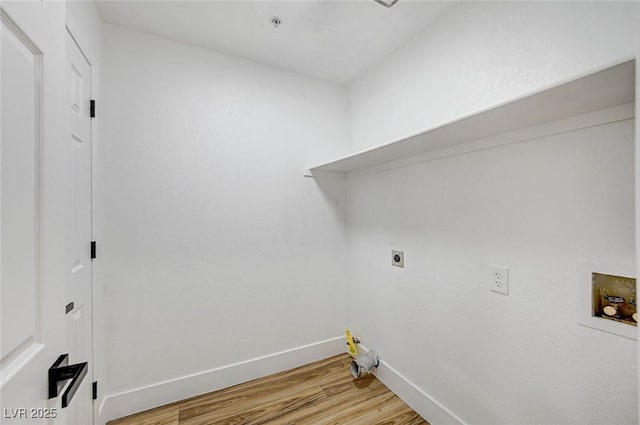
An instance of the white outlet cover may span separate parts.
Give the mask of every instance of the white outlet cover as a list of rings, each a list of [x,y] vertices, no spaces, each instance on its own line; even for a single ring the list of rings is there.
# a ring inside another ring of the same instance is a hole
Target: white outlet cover
[[[490,267],[489,283],[489,287],[491,291],[502,294],[507,295],[509,294],[509,267],[492,265]]]

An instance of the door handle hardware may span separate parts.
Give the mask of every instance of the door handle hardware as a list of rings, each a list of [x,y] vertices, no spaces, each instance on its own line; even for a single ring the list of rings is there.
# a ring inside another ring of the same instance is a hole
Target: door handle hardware
[[[48,369],[49,395],[49,399],[57,397],[64,386],[66,381],[71,379],[71,383],[62,396],[62,409],[68,406],[80,385],[88,370],[88,363],[85,362],[72,365],[68,365],[69,359],[69,354],[64,354],[59,356],[52,366]]]

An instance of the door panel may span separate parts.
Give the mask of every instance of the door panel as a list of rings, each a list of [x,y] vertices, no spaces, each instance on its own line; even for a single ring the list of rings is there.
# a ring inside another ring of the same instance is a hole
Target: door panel
[[[65,412],[61,412],[59,399],[48,399],[47,370],[64,347],[65,337],[62,330],[62,316],[59,309],[63,302],[64,276],[60,267],[67,254],[64,248],[65,223],[53,217],[63,217],[64,205],[44,202],[46,196],[55,196],[54,192],[43,191],[42,183],[48,178],[65,178],[62,168],[53,167],[45,174],[42,167],[54,165],[42,159],[43,146],[64,134],[64,121],[56,119],[55,104],[63,99],[52,94],[54,84],[62,84],[62,45],[57,44],[53,26],[64,19],[64,9],[56,5],[46,9],[39,3],[3,2],[0,11],[0,88],[1,98],[0,121],[0,305],[1,309],[0,396],[2,424],[29,423],[56,425],[65,424]],[[46,203],[47,213],[42,212]]]
[[[91,362],[91,302],[85,302],[86,295],[79,296],[74,310],[65,315],[65,307],[70,299],[75,300],[74,291],[82,285],[82,291],[91,294],[91,264],[89,254],[91,223],[90,138],[77,131],[81,144],[71,137],[68,108],[70,64],[67,55],[65,2],[21,1],[1,1],[0,56],[1,109],[0,114],[0,312],[0,423],[7,424],[87,425],[92,424],[91,374],[87,375],[67,408],[62,409],[60,396],[48,399],[48,369],[61,354],[70,353],[70,363]],[[85,72],[83,79],[76,76],[77,89],[73,93],[79,103],[74,113],[88,113],[88,105],[82,105],[90,90],[90,72]]]
[[[1,105],[2,111],[1,191],[2,195],[1,212],[1,266],[1,289],[2,323],[12,323],[10,327],[3,327],[1,357],[3,371],[15,369],[25,354],[38,348],[39,307],[38,248],[38,178],[37,155],[39,142],[38,135],[41,130],[38,112],[40,107],[39,84],[42,63],[40,51],[5,14],[0,25],[2,61],[1,79],[2,97]]]
[[[89,373],[76,394],[77,402],[70,407],[68,424],[88,424],[92,423],[92,317],[92,265],[90,245],[92,228],[91,215],[91,163],[92,165],[90,104],[91,96],[91,67],[70,34],[67,33],[66,40],[67,47],[68,97],[67,105],[69,128],[68,146],[71,162],[71,224],[71,252],[70,277],[67,292],[67,303],[73,302],[74,307],[66,317],[67,340],[69,345],[70,359],[72,363],[89,362]]]

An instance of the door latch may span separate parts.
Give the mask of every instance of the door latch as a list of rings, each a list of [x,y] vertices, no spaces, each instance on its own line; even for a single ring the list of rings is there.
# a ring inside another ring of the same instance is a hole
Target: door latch
[[[49,394],[49,399],[57,397],[64,386],[66,381],[71,379],[71,383],[62,396],[62,409],[68,406],[80,385],[88,370],[88,363],[85,362],[72,365],[68,365],[69,357],[68,353],[60,356],[48,370]]]

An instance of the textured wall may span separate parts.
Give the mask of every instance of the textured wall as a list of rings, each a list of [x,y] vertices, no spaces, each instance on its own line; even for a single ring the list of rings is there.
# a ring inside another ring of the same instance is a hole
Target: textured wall
[[[106,335],[109,387],[111,393],[238,362],[340,335],[344,325],[343,293],[346,273],[343,187],[337,182],[316,183],[301,176],[306,162],[341,149],[345,133],[345,95],[342,87],[105,24],[104,53],[105,58],[104,149],[105,212],[103,254],[108,267],[105,274],[104,310],[108,313]]]
[[[414,134],[467,114],[577,77],[633,58],[636,54],[637,2],[461,2],[414,38],[373,67],[349,86],[351,142],[355,151]]]
[[[541,423],[637,423],[637,342],[577,326],[577,260],[613,260],[634,263],[633,123],[628,121],[526,143],[462,155],[413,166],[357,177],[348,181],[348,237],[350,292],[364,300],[351,311],[349,324],[368,346],[379,351],[385,361],[468,423],[486,424]],[[633,58],[638,54],[638,3],[629,2],[470,2],[457,5],[408,43],[349,85],[351,144],[356,151],[417,133],[439,124]],[[489,264],[510,265],[512,293],[507,297],[488,292],[487,279]],[[403,271],[389,267],[390,249],[405,249],[407,266]]]
[[[348,239],[352,296],[362,301],[353,305],[349,320],[352,330],[371,348],[377,350],[387,363],[469,424],[581,424],[586,423],[637,424],[637,341],[579,326],[578,313],[578,260],[613,260],[634,263],[633,119],[522,143],[471,153],[359,177],[348,180]],[[510,293],[507,297],[489,291],[489,265],[509,266]],[[405,250],[405,269],[390,267],[391,248]]]

